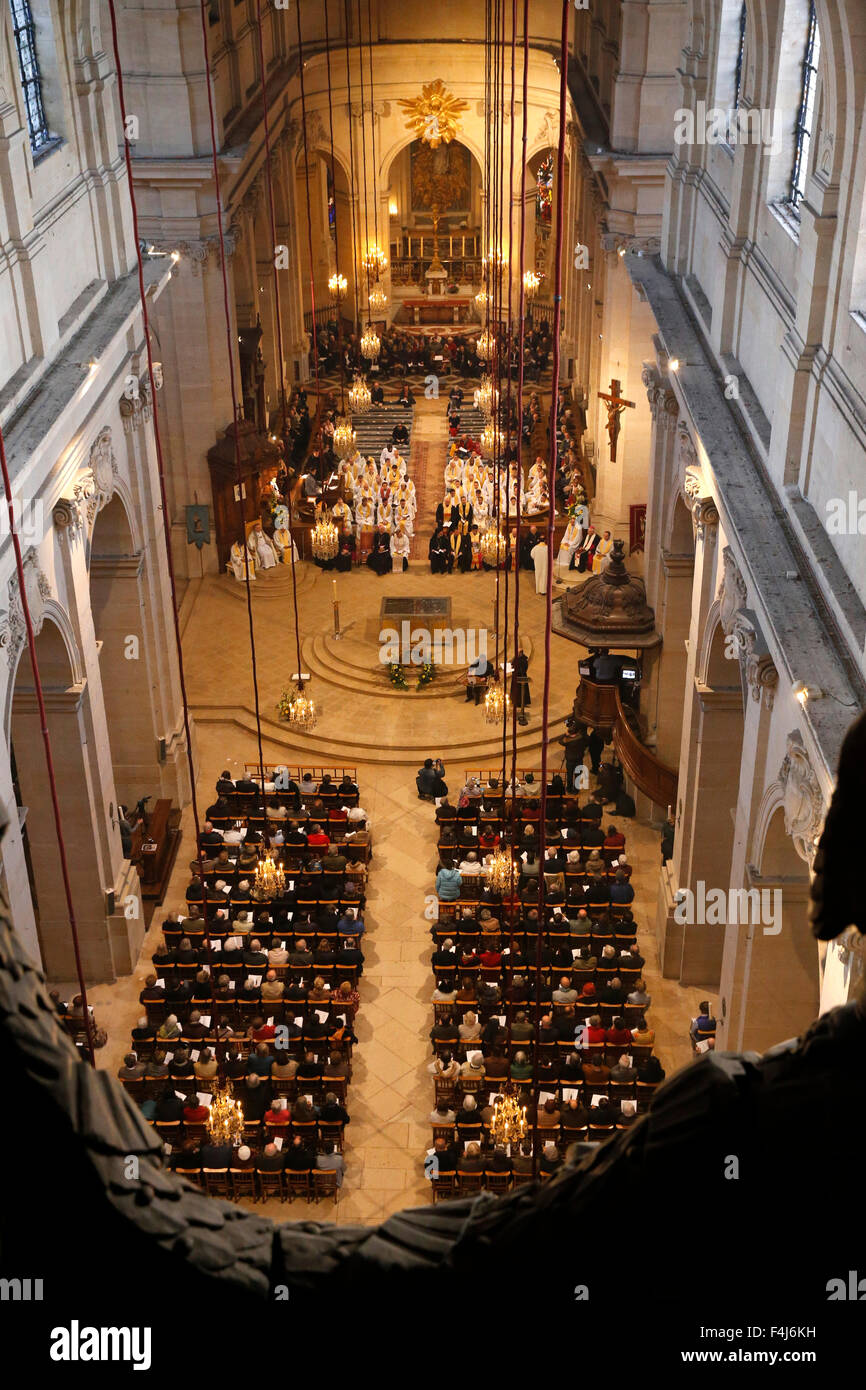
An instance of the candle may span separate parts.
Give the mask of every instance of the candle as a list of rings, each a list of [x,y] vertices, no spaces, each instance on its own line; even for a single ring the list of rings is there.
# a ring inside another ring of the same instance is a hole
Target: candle
[[[333,599],[335,603],[337,600],[337,582],[335,578],[332,582],[333,584]]]

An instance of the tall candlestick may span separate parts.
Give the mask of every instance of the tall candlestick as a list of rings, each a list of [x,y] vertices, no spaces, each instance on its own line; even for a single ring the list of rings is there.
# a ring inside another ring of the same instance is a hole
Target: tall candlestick
[[[335,603],[337,600],[337,582],[335,578],[332,582],[333,586],[333,599]]]

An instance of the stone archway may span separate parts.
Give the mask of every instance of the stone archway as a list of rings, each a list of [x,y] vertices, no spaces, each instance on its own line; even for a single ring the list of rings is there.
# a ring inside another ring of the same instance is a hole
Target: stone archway
[[[114,911],[104,884],[111,879],[110,866],[104,863],[104,846],[97,827],[105,812],[95,799],[100,782],[94,774],[88,688],[59,623],[48,612],[36,639],[36,652],[45,705],[74,907],[85,974],[88,980],[113,979],[116,973],[109,912]],[[37,935],[46,974],[54,981],[74,983],[76,972],[34,681],[28,651],[22,647],[14,680],[10,724],[10,744],[17,771],[29,862]]]

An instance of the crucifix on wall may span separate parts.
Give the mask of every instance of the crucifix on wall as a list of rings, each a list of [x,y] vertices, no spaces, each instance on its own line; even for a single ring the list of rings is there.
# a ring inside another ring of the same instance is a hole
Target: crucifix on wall
[[[621,426],[620,417],[625,408],[635,408],[635,403],[621,397],[621,381],[612,378],[610,385],[610,393],[598,393],[600,399],[605,402],[608,415],[607,430],[610,442],[610,455],[611,461],[616,461],[616,448]]]

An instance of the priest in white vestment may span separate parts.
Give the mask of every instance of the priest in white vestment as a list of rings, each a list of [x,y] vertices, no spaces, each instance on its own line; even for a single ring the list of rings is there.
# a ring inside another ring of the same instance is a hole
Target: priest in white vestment
[[[547,589],[548,567],[548,548],[546,538],[541,538],[531,551],[530,555],[535,569],[536,593],[546,595]]]
[[[593,574],[600,574],[607,568],[613,548],[613,542],[611,539],[609,531],[605,531],[592,557],[592,570]]]
[[[246,577],[245,548],[241,541],[235,541],[231,548],[229,565],[235,578],[238,582],[245,582]],[[256,566],[254,554],[249,553],[249,576],[252,581],[256,578],[255,570]]]
[[[248,543],[249,552],[254,556],[259,569],[267,570],[277,565],[277,553],[273,543],[259,525],[250,532]]]

